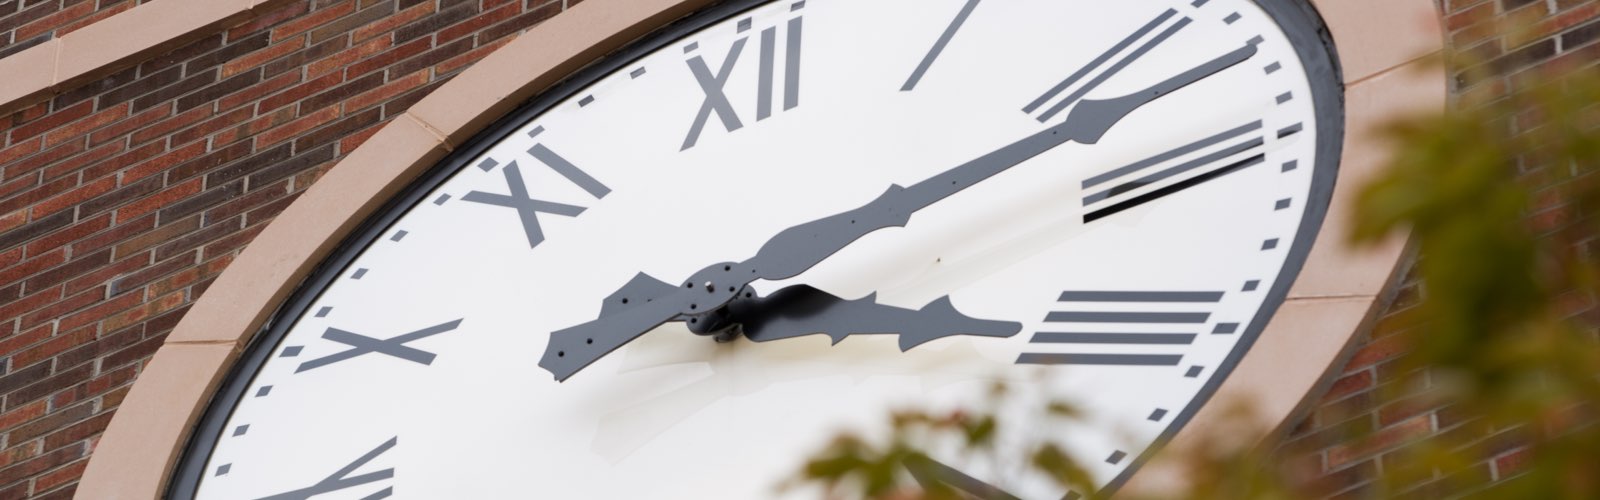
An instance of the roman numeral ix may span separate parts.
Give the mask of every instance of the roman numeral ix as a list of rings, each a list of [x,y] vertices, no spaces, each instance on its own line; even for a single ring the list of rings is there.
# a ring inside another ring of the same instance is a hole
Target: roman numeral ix
[[[713,72],[704,57],[696,52],[700,51],[699,43],[689,43],[684,52],[691,55],[686,62],[697,82],[704,97],[680,150],[686,150],[696,145],[712,115],[716,116],[726,131],[732,132],[741,128],[745,125],[724,91],[750,38],[747,34],[734,41],[724,56],[717,70]],[[772,116],[778,89],[776,88],[778,39],[779,26],[769,26],[760,31],[758,46],[758,70],[755,117],[757,122]],[[782,87],[783,111],[799,106],[803,23],[803,16],[797,16],[785,22],[782,60],[783,64],[783,78]],[[745,33],[752,29],[752,18],[746,18],[737,23],[738,33]],[[799,11],[805,6],[803,1],[791,4],[791,11]]]

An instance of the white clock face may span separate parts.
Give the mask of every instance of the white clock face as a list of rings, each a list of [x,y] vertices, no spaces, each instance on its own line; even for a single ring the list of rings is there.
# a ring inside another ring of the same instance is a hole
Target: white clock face
[[[1341,128],[1334,70],[1316,37],[1302,7],[1238,0],[1038,1],[920,0],[792,0],[719,6],[613,57],[543,99],[442,167],[339,255],[263,337],[207,418],[173,492],[205,498],[762,498],[782,495],[774,487],[841,429],[873,431],[893,408],[951,408],[977,404],[996,379],[1079,404],[1089,420],[1068,428],[1018,424],[1008,440],[1060,440],[1102,485],[1118,485],[1158,439],[1182,426],[1249,346],[1292,282],[1324,210]],[[1024,498],[1062,498],[1069,491],[933,449],[933,458]],[[744,334],[722,344],[689,329],[723,305]],[[901,227],[878,227],[887,212],[909,217]],[[876,199],[891,201],[888,212],[860,208]],[[837,214],[832,223],[784,230]]]

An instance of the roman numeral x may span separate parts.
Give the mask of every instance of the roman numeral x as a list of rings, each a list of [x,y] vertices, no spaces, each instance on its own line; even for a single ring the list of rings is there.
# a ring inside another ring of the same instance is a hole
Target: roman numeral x
[[[349,349],[323,357],[304,362],[296,369],[296,373],[302,372],[371,353],[377,353],[429,366],[436,356],[432,353],[404,345],[406,343],[453,330],[458,327],[462,320],[458,319],[453,321],[433,326],[388,339],[379,339],[335,328],[329,328],[323,333],[322,338],[348,345]]]

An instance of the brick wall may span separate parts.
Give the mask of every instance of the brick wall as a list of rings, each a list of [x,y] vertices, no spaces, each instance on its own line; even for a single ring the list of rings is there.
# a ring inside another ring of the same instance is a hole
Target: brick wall
[[[95,441],[146,361],[186,310],[247,242],[324,171],[396,114],[519,32],[580,0],[297,0],[258,17],[0,118],[0,391],[0,498],[69,498]],[[1419,377],[1392,368],[1403,353],[1391,336],[1409,326],[1405,313],[1420,292],[1408,279],[1397,302],[1351,360],[1316,409],[1290,436],[1290,444],[1318,443],[1293,459],[1310,462],[1330,495],[1359,496],[1393,449],[1383,444],[1448,432],[1461,420],[1447,410],[1377,398],[1378,387],[1415,382]],[[1524,68],[1560,60],[1600,61],[1600,8],[1594,0],[1442,0],[1451,44],[1492,58],[1505,77],[1458,82],[1457,94],[1497,91]],[[126,8],[140,0],[0,1],[0,56]],[[1540,18],[1540,34],[1528,40],[1504,41],[1485,27],[1511,10]],[[1484,483],[1514,474],[1518,448],[1513,444],[1480,464]],[[1337,438],[1352,430],[1375,430],[1384,442],[1359,448]]]
[[[0,118],[0,171],[0,498],[68,498],[87,463],[87,456],[142,367],[191,304],[249,240],[323,172],[398,113],[517,34],[580,0],[297,0],[260,16]],[[132,1],[11,1],[1,4],[3,37],[58,35],[104,13],[131,6]]]
[[[1473,465],[1452,478],[1451,488],[1478,488],[1514,477],[1525,451],[1516,428],[1500,429],[1494,434],[1465,436],[1461,433],[1477,431],[1463,425],[1470,417],[1450,409],[1419,404],[1421,390],[1431,383],[1426,372],[1405,372],[1398,368],[1405,351],[1396,334],[1418,326],[1410,314],[1422,292],[1414,276],[1403,279],[1398,296],[1369,335],[1359,340],[1356,351],[1308,418],[1296,425],[1281,450],[1319,476],[1315,485],[1334,498],[1361,498],[1374,496],[1373,479],[1392,464],[1384,463],[1405,450],[1405,443],[1448,435],[1452,442],[1486,442],[1487,456],[1473,457]],[[1600,61],[1600,0],[1439,0],[1448,39],[1447,46],[1479,57],[1491,77],[1469,76],[1476,68],[1456,68],[1462,72],[1451,82],[1454,98],[1463,102],[1494,98],[1513,85],[1522,84],[1532,70],[1551,65],[1568,67],[1593,66]],[[1529,215],[1530,222],[1544,231],[1554,230],[1557,224],[1572,223],[1556,206]],[[1532,24],[1531,33],[1511,40],[1495,29],[1496,23],[1512,19]],[[1592,300],[1578,298],[1569,305],[1572,313],[1595,310]],[[1460,492],[1426,488],[1424,498]],[[1418,488],[1443,487],[1444,478],[1436,478],[1434,484],[1420,484]],[[1372,433],[1369,441],[1356,442],[1352,437]]]
[[[82,27],[152,0],[0,0],[0,58],[4,57],[68,33]]]

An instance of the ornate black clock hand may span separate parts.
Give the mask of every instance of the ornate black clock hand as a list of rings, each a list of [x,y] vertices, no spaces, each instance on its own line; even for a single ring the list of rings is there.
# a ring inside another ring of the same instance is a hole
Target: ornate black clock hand
[[[626,310],[552,333],[539,364],[561,381],[612,351],[661,324],[685,315],[692,317],[717,311],[740,294],[746,285],[758,279],[779,280],[797,276],[866,234],[888,227],[904,227],[913,213],[1070,140],[1093,145],[1116,123],[1141,106],[1250,58],[1257,50],[1251,43],[1142,90],[1113,100],[1082,100],[1063,122],[905,188],[896,184],[862,207],[784,229],[767,241],[752,258],[736,263],[722,263],[703,268],[672,293],[653,297],[643,306],[631,306]],[[640,287],[638,275],[628,286]],[[661,288],[652,283],[643,287]]]
[[[956,310],[946,295],[918,310],[901,308],[877,303],[874,295],[854,300],[847,300],[807,285],[791,285],[764,297],[736,299],[727,306],[731,317],[741,326],[745,337],[757,343],[822,333],[827,335],[836,343],[853,334],[899,334],[899,346],[902,351],[933,340],[953,335],[971,335],[993,337],[1011,337],[1020,331],[1021,323],[972,318]]]

